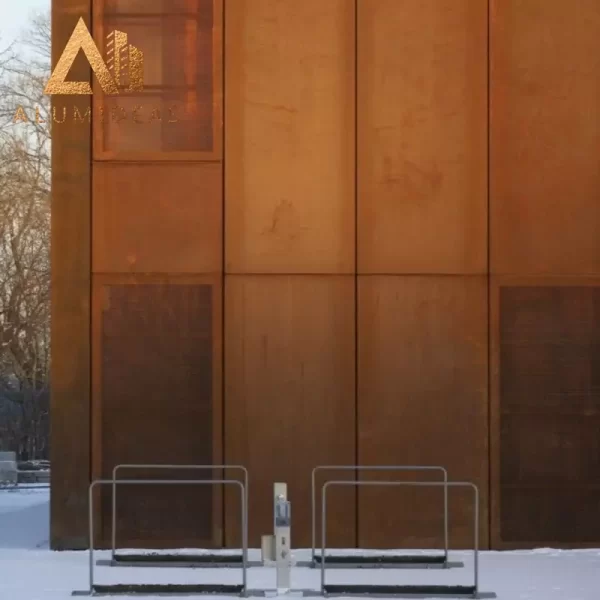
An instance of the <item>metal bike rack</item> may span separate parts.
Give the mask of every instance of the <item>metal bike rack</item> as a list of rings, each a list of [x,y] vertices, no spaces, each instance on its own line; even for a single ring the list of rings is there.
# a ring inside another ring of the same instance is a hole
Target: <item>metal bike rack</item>
[[[186,480],[145,480],[141,479],[121,480],[111,480],[96,480],[89,485],[89,591],[72,593],[77,596],[145,594],[149,595],[156,594],[160,595],[189,594],[238,595],[244,597],[248,596],[247,581],[247,564],[246,560],[248,545],[246,515],[247,517],[246,496],[246,489],[243,483],[237,480],[204,480],[200,479]],[[152,584],[131,584],[99,585],[94,582],[94,524],[93,493],[95,488],[102,485],[232,485],[240,487],[241,497],[242,544],[242,561],[241,565],[242,573],[242,584],[170,584],[166,585]]]
[[[119,471],[128,470],[162,470],[166,471],[193,470],[204,470],[208,471],[225,470],[242,471],[245,494],[246,516],[246,527],[248,522],[248,500],[249,478],[247,469],[239,465],[196,465],[142,464],[120,464],[115,466],[112,472],[112,524],[111,539],[112,545],[110,566],[129,567],[166,567],[179,568],[183,567],[196,568],[225,568],[240,567],[244,559],[242,553],[232,553],[226,554],[215,552],[205,552],[193,554],[144,553],[134,554],[117,554],[116,543],[117,517],[117,476]],[[248,567],[262,566],[262,561],[249,561],[246,553],[245,559]],[[105,564],[105,561],[99,561],[98,564]],[[248,533],[246,529],[246,538]]]
[[[441,466],[380,465],[371,466],[346,465],[342,466],[317,466],[312,470],[311,491],[312,540],[311,562],[307,563],[298,563],[298,566],[309,566],[317,569],[325,559],[328,567],[336,568],[440,568],[463,567],[462,563],[458,562],[454,563],[449,562],[448,489],[447,491],[448,475],[447,470]],[[316,474],[320,471],[354,471],[387,472],[409,471],[426,472],[432,471],[441,473],[444,487],[444,502],[443,506],[444,518],[444,555],[398,555],[382,554],[370,556],[352,555],[330,555],[323,559],[324,555],[318,556],[316,550]]]
[[[322,596],[362,596],[366,595],[387,597],[426,596],[482,597],[478,591],[479,568],[478,560],[479,556],[478,542],[479,526],[479,492],[477,486],[467,482],[377,481],[358,481],[354,480],[338,481],[325,481],[322,488],[322,539],[321,556],[325,559],[326,545],[326,493],[328,488],[332,486],[373,486],[436,487],[467,487],[472,489],[474,494],[474,585],[370,585],[326,584],[325,575],[327,560],[321,560],[321,582],[320,587]]]

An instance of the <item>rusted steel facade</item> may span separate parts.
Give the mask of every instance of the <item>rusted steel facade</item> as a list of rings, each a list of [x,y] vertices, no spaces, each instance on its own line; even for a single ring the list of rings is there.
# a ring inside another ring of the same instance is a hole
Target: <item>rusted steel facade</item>
[[[83,55],[77,58],[69,79],[94,82],[94,96],[54,96],[54,107],[92,114],[91,122],[74,118],[54,127],[53,189],[52,546],[79,549],[87,544],[87,487],[91,479],[109,476],[117,463],[243,464],[250,470],[250,544],[271,530],[271,483],[286,480],[294,507],[294,546],[310,545],[310,471],[317,464],[444,464],[452,479],[473,481],[481,488],[482,546],[496,548],[597,545],[600,541],[600,223],[598,143],[600,136],[600,3],[580,0],[577,11],[564,0],[53,0],[53,56],[56,63],[81,16],[101,49],[116,29],[144,55],[144,89],[105,95]],[[237,491],[135,489],[119,493],[119,542],[142,547],[239,546]],[[328,540],[340,547],[430,547],[441,544],[440,496],[435,491],[334,490]],[[451,496],[451,544],[464,548],[471,543],[469,497]],[[102,539],[109,542],[110,504],[105,496],[98,503]],[[397,510],[379,509],[388,500]]]

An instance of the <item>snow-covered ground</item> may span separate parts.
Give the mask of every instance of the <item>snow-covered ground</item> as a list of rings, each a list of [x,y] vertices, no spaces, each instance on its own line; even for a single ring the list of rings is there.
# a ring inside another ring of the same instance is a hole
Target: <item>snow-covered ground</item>
[[[85,590],[88,586],[88,552],[52,552],[48,550],[49,499],[47,489],[14,491],[0,490],[0,598],[10,600],[68,600],[73,590]],[[600,550],[564,551],[542,549],[531,552],[483,552],[480,556],[480,591],[496,593],[498,600],[600,600]],[[331,570],[327,572],[327,583],[430,584],[472,584],[472,552],[451,552],[451,560],[464,562],[464,567],[448,570]],[[236,569],[116,568],[100,566],[96,570],[96,583],[241,583],[241,573]],[[249,589],[265,588],[272,589],[275,584],[275,573],[273,568],[253,568],[248,571]],[[293,588],[318,590],[320,573],[307,568],[296,568],[292,575]],[[293,553],[297,560],[308,560],[309,551],[300,550]],[[106,552],[95,552],[95,558],[108,559]],[[253,550],[250,559],[258,558]]]
[[[4,583],[4,563],[8,549],[14,549],[14,552],[48,547],[49,533],[49,491],[47,486],[38,488],[17,490],[0,488],[0,581]]]

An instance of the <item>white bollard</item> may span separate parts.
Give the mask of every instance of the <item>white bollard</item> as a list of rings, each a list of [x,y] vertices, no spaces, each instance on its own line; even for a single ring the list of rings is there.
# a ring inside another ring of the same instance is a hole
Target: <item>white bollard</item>
[[[287,485],[284,483],[274,483],[274,524],[276,575],[276,586],[278,594],[290,592],[291,587],[291,568],[292,564],[291,547],[291,505],[287,498]]]

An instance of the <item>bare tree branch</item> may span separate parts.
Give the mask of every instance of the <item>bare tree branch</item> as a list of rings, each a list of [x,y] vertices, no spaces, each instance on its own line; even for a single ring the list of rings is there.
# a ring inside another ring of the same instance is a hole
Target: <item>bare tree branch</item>
[[[21,458],[46,458],[48,451],[50,336],[50,165],[51,151],[50,100],[42,93],[50,71],[50,21],[49,14],[32,18],[29,29],[22,41],[0,50],[0,449],[16,450]],[[14,123],[14,114],[19,105],[30,115],[40,114],[40,122]]]

